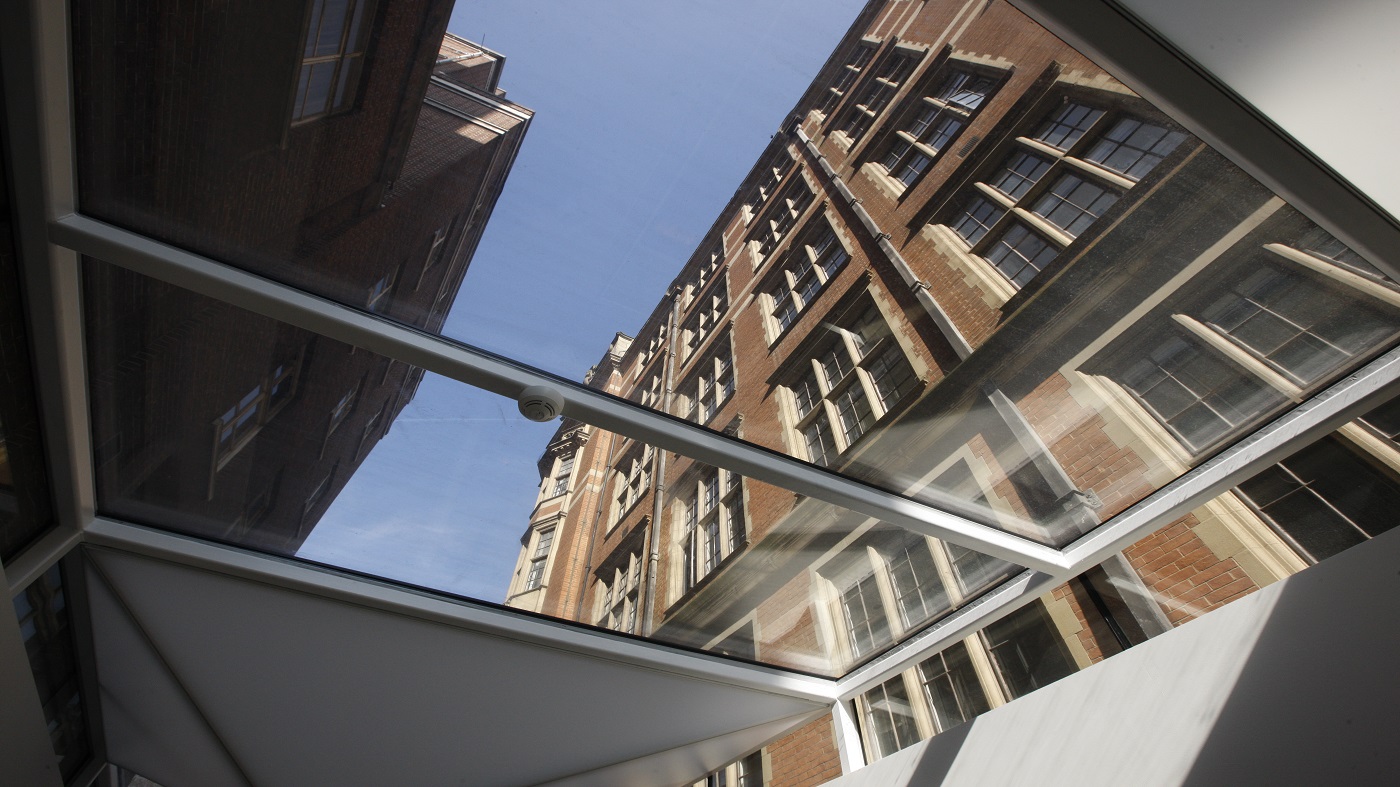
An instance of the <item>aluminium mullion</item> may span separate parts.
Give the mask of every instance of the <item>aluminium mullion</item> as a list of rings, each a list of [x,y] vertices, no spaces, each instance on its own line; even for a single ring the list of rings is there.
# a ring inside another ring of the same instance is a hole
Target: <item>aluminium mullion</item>
[[[515,400],[530,385],[546,385],[562,390],[565,398],[564,415],[748,477],[1030,568],[1050,572],[1065,565],[1058,550],[773,452],[617,399],[583,385],[329,300],[79,214],[61,217],[49,226],[52,240],[78,252],[239,307]]]
[[[587,629],[579,625],[401,586],[389,580],[376,581],[344,573],[330,567],[251,551],[99,516],[85,535],[86,549],[110,550],[147,557],[221,575],[494,636],[679,675],[786,696],[826,706],[835,698],[836,680],[798,673],[781,667],[740,662],[714,655],[690,652],[659,642]]]

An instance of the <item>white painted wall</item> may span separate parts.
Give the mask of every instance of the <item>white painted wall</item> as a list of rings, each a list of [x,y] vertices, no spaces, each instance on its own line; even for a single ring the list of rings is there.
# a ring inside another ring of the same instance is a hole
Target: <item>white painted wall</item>
[[[1119,0],[1128,8],[1218,77],[1392,214],[1400,217],[1400,105],[1397,79],[1400,69],[1400,2],[1393,0],[1181,0]]]
[[[1396,530],[957,728],[828,784],[838,787],[961,786],[1034,784],[1040,787],[1209,784],[1393,784],[1399,771],[1400,683],[1400,530]]]

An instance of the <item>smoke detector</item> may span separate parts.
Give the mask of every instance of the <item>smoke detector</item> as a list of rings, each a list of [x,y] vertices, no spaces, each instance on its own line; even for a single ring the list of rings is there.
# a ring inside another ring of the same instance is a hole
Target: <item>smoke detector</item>
[[[564,404],[564,397],[556,390],[550,386],[528,386],[523,390],[518,399],[519,410],[523,416],[532,421],[541,422],[549,421],[560,415]]]

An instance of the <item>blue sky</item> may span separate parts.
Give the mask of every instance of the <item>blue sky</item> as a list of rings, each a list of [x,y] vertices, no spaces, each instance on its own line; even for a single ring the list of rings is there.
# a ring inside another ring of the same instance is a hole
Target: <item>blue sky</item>
[[[507,59],[501,83],[511,99],[537,112],[443,333],[576,380],[602,355],[616,332],[635,333],[859,11],[860,0],[708,0],[704,2],[517,0],[458,0],[448,30],[502,53]],[[385,438],[371,453],[299,551],[299,556],[495,602],[503,597],[538,488],[537,458],[557,425],[528,423],[516,413],[514,402],[430,375]]]

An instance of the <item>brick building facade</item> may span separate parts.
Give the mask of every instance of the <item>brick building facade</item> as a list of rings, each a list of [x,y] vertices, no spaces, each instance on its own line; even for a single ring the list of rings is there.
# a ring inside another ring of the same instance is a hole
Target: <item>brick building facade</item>
[[[444,31],[452,2],[361,3],[304,3],[264,8],[158,3],[116,10],[103,3],[76,3],[73,15],[79,194],[85,213],[214,259],[428,331],[440,330],[528,128],[532,113],[506,99],[498,84],[505,58]],[[199,535],[284,554],[294,554],[345,484],[414,395],[423,371],[102,263],[85,262],[88,314],[96,476],[106,506],[119,515],[193,530]]]
[[[1386,349],[1400,331],[1400,291],[1393,282],[1091,62],[999,0],[920,4],[871,0],[634,338],[620,333],[587,382],[610,393],[1046,544],[1064,546],[1176,478],[1245,432]],[[510,606],[815,673],[843,674],[1022,570],[1006,562],[911,533],[582,424],[565,421],[540,460],[542,483],[506,601]],[[867,692],[855,704],[867,760],[883,756],[1208,612],[1389,526],[1381,512],[1397,495],[1396,415],[1387,406],[1182,518],[1029,605]],[[841,772],[830,719],[813,723],[710,778],[714,783],[813,785]]]

